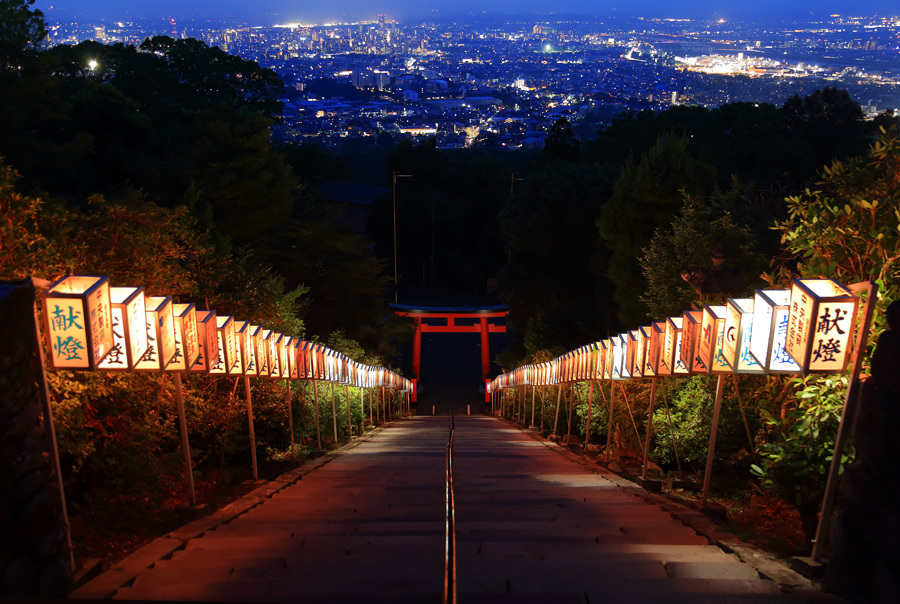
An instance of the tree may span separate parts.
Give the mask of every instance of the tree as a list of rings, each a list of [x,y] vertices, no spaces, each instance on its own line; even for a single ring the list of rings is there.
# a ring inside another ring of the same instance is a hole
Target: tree
[[[30,10],[35,0],[0,0],[0,70],[5,71],[10,70],[14,71],[20,69],[26,61],[34,59],[47,33],[43,13],[39,10]]]
[[[556,120],[547,134],[541,156],[542,160],[549,161],[559,160],[570,161],[577,161],[580,157],[580,144],[575,136],[570,123],[565,117]]]
[[[727,274],[729,285],[719,276],[720,293],[705,296],[707,300],[749,294],[760,280],[759,276],[768,266],[769,254],[764,254],[760,246],[760,237],[738,214],[745,196],[749,193],[746,188],[737,184],[729,194],[715,193],[707,198],[686,196],[680,213],[669,226],[658,229],[640,260],[641,265],[648,287],[641,299],[647,306],[650,318],[657,321],[696,306],[702,298],[685,280],[682,275],[703,275],[708,278],[712,272],[711,251],[718,249],[725,257],[724,265],[716,273]]]
[[[787,100],[781,109],[782,118],[785,130],[790,134],[802,138],[809,146],[809,154],[815,161],[815,166],[821,166],[830,162],[834,159],[842,159],[864,152],[863,125],[863,113],[858,103],[852,100],[848,92],[831,87],[826,87],[802,98],[796,95]]]
[[[637,163],[629,160],[616,182],[611,198],[605,205],[596,224],[606,249],[598,256],[608,258],[608,277],[615,287],[614,296],[621,323],[626,326],[636,326],[646,321],[648,310],[640,298],[647,289],[647,284],[641,273],[639,261],[656,230],[669,225],[682,205],[683,194],[705,196],[710,193],[715,183],[715,172],[707,165],[694,159],[688,151],[686,138],[669,136],[661,138]]]

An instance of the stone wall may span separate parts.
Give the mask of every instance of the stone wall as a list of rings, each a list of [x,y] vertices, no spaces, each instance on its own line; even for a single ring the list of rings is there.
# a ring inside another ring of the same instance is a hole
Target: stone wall
[[[0,282],[0,408],[0,534],[0,597],[57,597],[66,595],[72,575],[66,525],[63,519],[62,506],[48,434],[43,428],[40,365],[35,360],[33,309],[35,290],[30,280],[16,282]]]

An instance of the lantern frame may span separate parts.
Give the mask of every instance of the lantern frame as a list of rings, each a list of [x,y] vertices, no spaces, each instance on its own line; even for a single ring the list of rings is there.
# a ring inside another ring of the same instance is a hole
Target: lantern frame
[[[112,330],[114,341],[113,349],[98,365],[98,370],[111,372],[124,371],[132,371],[136,362],[145,354],[148,344],[145,295],[143,287],[114,287],[109,287],[110,295]],[[117,329],[121,329],[121,334],[117,333]]]
[[[72,370],[96,370],[101,362],[114,349],[109,282],[107,277],[89,276],[67,276],[53,283],[41,294],[48,356],[53,369]],[[54,309],[49,308],[52,302]]]

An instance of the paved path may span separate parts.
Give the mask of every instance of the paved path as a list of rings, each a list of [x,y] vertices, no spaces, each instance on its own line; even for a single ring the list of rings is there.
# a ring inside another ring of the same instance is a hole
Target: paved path
[[[797,602],[781,593],[776,583],[762,579],[754,568],[722,550],[643,496],[642,489],[617,487],[618,477],[604,477],[561,455],[550,446],[504,421],[483,417],[456,418],[454,469],[459,603],[466,604],[479,602],[628,603],[650,602],[721,603],[755,600],[770,602]]]
[[[118,599],[283,602],[441,602],[444,577],[444,469],[449,417],[419,417],[394,423],[292,483],[288,481],[237,510],[207,525],[202,531],[188,527],[152,543],[75,593],[73,597],[114,597]],[[716,547],[617,477],[604,477],[501,419],[457,416],[454,463],[456,501],[459,603],[495,602],[590,603],[682,602],[793,601],[751,567]]]

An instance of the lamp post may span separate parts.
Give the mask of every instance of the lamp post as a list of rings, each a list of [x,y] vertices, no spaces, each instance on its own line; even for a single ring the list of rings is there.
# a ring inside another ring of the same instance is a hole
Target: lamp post
[[[394,284],[395,304],[398,303],[398,253],[397,230],[396,194],[397,178],[407,178],[413,176],[409,174],[402,174],[397,171],[392,171],[392,188],[393,210],[393,244],[394,266]]]

